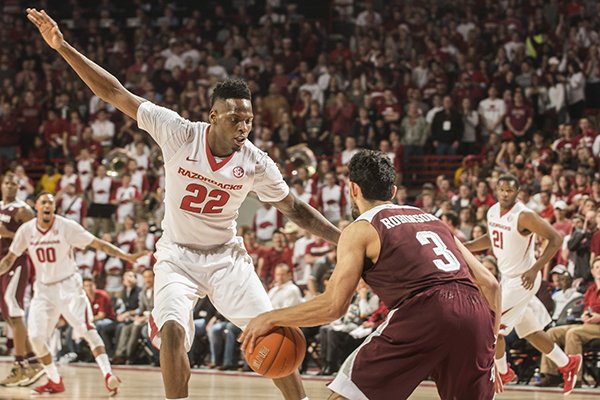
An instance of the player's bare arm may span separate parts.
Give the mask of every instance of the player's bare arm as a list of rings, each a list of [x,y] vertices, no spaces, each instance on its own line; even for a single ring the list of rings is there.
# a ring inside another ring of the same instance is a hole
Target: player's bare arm
[[[37,27],[46,43],[60,54],[63,58],[94,93],[103,100],[109,103],[130,117],[136,119],[138,106],[146,100],[129,92],[114,76],[79,52],[74,48],[65,40],[57,24],[44,10],[40,11],[32,8],[27,8],[27,18]]]
[[[491,309],[495,312],[495,319],[494,332],[497,337],[500,325],[502,311],[501,298],[501,289],[497,280],[489,270],[485,268],[473,254],[455,237],[455,241],[469,268],[471,274]]]
[[[519,231],[524,234],[530,232],[534,233],[548,241],[547,245],[534,265],[526,272],[522,276],[522,280],[523,286],[527,289],[533,288],[537,274],[554,256],[560,248],[562,243],[562,239],[560,235],[549,223],[534,212],[530,211],[526,211],[519,214],[518,227]]]
[[[379,238],[374,228],[366,220],[350,224],[342,233],[338,245],[338,261],[324,293],[307,302],[291,307],[276,310],[262,314],[251,320],[239,339],[242,343],[242,351],[253,351],[255,340],[267,334],[276,326],[316,326],[331,322],[344,314],[348,308],[363,271],[365,256],[375,262],[379,254]]]
[[[13,252],[9,251],[7,255],[0,260],[0,276],[3,275],[10,270],[17,257]]]
[[[97,250],[102,251],[110,256],[117,257],[131,263],[135,263],[138,258],[143,256],[148,253],[144,251],[133,254],[126,253],[116,246],[108,242],[101,239],[96,238],[91,242],[89,246]]]
[[[307,230],[313,234],[323,238],[332,243],[337,243],[340,237],[340,230],[336,227],[314,208],[308,204],[300,200],[290,193],[283,200],[271,204],[292,221],[302,228]]]
[[[471,252],[476,252],[486,250],[490,248],[491,246],[491,242],[488,234],[487,233],[482,236],[476,239],[464,243],[464,246]]]

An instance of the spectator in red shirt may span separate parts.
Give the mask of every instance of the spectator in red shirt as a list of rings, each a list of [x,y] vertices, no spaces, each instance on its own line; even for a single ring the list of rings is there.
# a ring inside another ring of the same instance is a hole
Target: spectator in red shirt
[[[67,143],[68,145],[68,123],[63,119],[58,116],[55,110],[52,109],[47,111],[47,118],[40,128],[40,132],[44,137],[47,147],[49,159],[61,158],[66,154],[68,154]]]
[[[564,350],[568,355],[582,354],[582,347],[589,342],[600,337],[600,257],[596,257],[592,263],[591,271],[594,281],[588,287],[584,295],[584,311],[582,317],[583,324],[574,324],[555,327],[547,331],[555,343],[565,343]],[[541,372],[546,376],[537,386],[557,386],[560,380],[556,366],[543,354],[541,365]],[[578,379],[581,379],[582,374],[581,369],[578,374]]]
[[[97,289],[94,280],[91,278],[83,278],[83,287],[92,307],[93,317],[93,322],[106,347],[107,353],[112,355],[113,349],[113,336],[108,335],[108,332],[111,331],[116,323],[114,318],[116,317],[113,305],[108,293],[103,290]],[[86,321],[91,325],[91,321]]]
[[[18,121],[21,126],[22,131],[21,140],[21,157],[26,158],[29,156],[29,149],[33,143],[33,139],[36,135],[43,121],[43,112],[41,106],[36,101],[33,92],[27,91],[24,96],[24,104],[22,105],[17,113]]]
[[[507,127],[517,142],[518,143],[523,142],[527,142],[531,140],[531,129],[533,121],[533,112],[530,107],[524,104],[522,94],[518,92],[514,95],[514,103],[508,106],[505,121]]]
[[[270,287],[274,277],[274,272],[275,266],[281,263],[284,263],[292,268],[293,264],[292,257],[292,252],[288,247],[284,233],[279,229],[274,231],[272,238],[272,247],[266,250],[259,259],[258,264],[257,273],[265,286]]]
[[[482,205],[486,205],[490,207],[496,203],[494,196],[489,192],[489,188],[488,184],[485,180],[481,180],[477,182],[475,199],[474,197],[473,202],[473,206],[478,207]]]
[[[5,102],[2,106],[0,122],[0,159],[9,160],[14,160],[17,156],[17,147],[19,143],[19,137],[21,129],[19,123],[18,125],[17,117],[13,112],[11,105]]]
[[[352,128],[354,123],[356,106],[348,100],[346,95],[342,90],[336,94],[334,103],[328,108],[328,116],[330,120],[331,126],[330,132],[334,135],[339,135],[343,137],[346,137],[352,134]]]
[[[567,205],[565,201],[559,200],[554,203],[554,216],[555,220],[552,226],[565,237],[570,234],[573,228],[573,224],[571,220],[566,218]]]

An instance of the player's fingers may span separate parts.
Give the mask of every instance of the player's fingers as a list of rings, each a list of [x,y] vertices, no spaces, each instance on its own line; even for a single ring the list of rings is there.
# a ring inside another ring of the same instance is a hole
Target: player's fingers
[[[27,15],[27,18],[33,23],[37,26],[39,26],[41,23],[35,13],[34,10],[28,9],[30,10]]]
[[[41,10],[42,15],[44,16],[46,20],[54,24],[56,24],[56,22],[44,11],[46,10]]]

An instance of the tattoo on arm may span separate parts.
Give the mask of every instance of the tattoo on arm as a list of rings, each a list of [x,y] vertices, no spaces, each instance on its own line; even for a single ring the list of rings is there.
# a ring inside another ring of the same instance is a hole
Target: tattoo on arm
[[[288,218],[297,224],[302,228],[333,243],[337,243],[339,239],[340,233],[339,229],[336,227],[314,208],[308,204],[293,197],[292,204],[288,204],[280,209]]]

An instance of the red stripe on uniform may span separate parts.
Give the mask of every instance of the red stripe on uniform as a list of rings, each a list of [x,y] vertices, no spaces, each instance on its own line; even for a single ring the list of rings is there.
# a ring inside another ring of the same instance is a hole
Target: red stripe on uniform
[[[150,333],[150,340],[153,346],[157,348],[157,349],[159,348],[155,345],[154,340],[158,333],[158,329],[153,317],[153,315],[151,314],[149,319]]]

